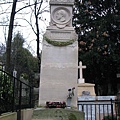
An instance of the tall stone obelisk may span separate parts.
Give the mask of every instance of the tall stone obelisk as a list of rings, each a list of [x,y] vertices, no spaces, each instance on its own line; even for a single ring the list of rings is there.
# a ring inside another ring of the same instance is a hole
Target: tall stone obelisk
[[[67,101],[68,97],[68,89],[75,87],[74,94],[74,95],[71,100],[71,106],[77,107],[77,84],[78,64],[78,49],[77,36],[72,25],[72,14],[74,2],[74,0],[50,0],[50,15],[51,19],[50,21],[49,28],[48,26],[46,32],[44,35],[43,45],[41,63],[40,85],[39,90],[39,105],[43,105],[44,106],[47,101]]]

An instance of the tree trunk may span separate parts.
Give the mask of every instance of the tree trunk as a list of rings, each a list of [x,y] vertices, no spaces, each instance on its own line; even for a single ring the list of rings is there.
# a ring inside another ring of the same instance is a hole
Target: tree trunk
[[[9,26],[8,35],[7,43],[6,52],[6,70],[9,72],[11,72],[11,49],[12,35],[14,23],[15,12],[16,8],[17,0],[13,0],[12,10],[11,13]]]
[[[38,19],[39,11],[43,2],[43,0],[41,0],[40,7],[39,5],[39,10],[37,12],[37,0],[35,2],[35,14],[34,12],[35,16],[36,24],[36,29],[37,33],[36,31],[37,40],[36,38],[37,44],[37,56],[38,60],[39,72],[40,72],[41,57],[39,51],[39,46],[40,42],[39,33],[40,35],[39,26]]]

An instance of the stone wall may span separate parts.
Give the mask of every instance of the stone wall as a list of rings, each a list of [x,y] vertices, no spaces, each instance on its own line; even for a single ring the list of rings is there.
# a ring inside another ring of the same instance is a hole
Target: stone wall
[[[21,120],[31,120],[32,119],[33,109],[25,109],[21,110]],[[0,119],[1,120],[17,120],[17,112],[9,112],[1,114]]]
[[[5,113],[0,116],[0,120],[17,120],[17,113],[15,112],[11,113],[13,112],[7,112],[9,113]]]

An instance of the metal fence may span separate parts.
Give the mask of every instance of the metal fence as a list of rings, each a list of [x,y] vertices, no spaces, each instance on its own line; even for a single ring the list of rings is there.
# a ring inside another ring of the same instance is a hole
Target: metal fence
[[[104,100],[88,101],[78,101],[78,108],[79,110],[84,112],[85,114],[85,120],[120,120],[120,101],[116,100],[113,101],[112,98],[111,100],[107,101],[109,100]]]
[[[18,119],[20,120],[21,109],[30,108],[34,107],[34,105],[32,99],[33,93],[32,95],[33,91],[33,90],[32,86],[31,86],[27,84],[22,81],[19,80],[10,74],[6,72],[1,69],[0,70],[0,114],[7,112],[11,112],[16,111],[18,114]]]

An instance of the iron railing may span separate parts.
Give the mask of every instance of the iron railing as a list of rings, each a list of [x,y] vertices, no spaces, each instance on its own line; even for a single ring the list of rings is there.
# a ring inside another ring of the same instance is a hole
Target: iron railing
[[[33,91],[33,87],[18,79],[10,74],[6,72],[1,69],[0,70],[0,114],[7,112],[11,112],[16,111],[18,112],[19,120],[20,120],[20,117],[21,109],[30,108],[34,107],[33,100],[32,102]]]
[[[83,111],[85,114],[85,120],[118,120],[120,117],[120,101],[116,100],[114,100],[110,99],[112,100],[95,100],[91,101],[93,100],[89,101],[78,101],[78,110]]]

